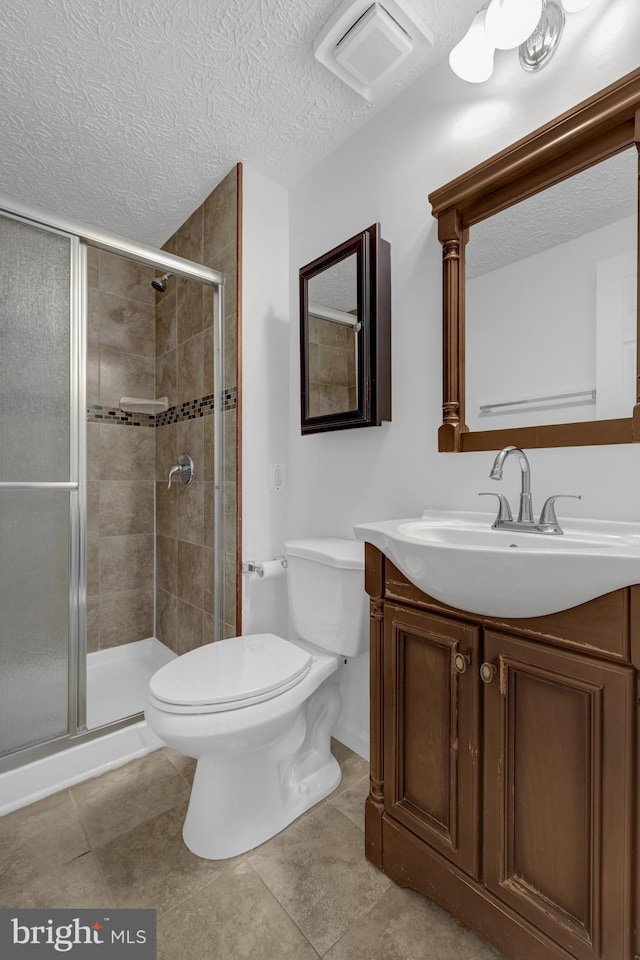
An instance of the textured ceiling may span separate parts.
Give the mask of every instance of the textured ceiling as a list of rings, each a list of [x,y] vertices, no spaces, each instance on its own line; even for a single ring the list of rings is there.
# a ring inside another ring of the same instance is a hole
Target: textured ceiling
[[[466,274],[471,278],[482,275],[569,241],[633,215],[637,205],[638,181],[638,162],[636,148],[632,147],[566,180],[471,227],[465,254]]]
[[[161,244],[239,159],[285,185],[291,184],[377,112],[386,101],[369,104],[318,63],[312,53],[312,41],[339,4],[337,0],[25,0],[0,0],[0,192],[144,242]],[[434,33],[435,43],[421,73],[439,60],[464,33],[479,0],[404,0],[407,8],[415,10]]]

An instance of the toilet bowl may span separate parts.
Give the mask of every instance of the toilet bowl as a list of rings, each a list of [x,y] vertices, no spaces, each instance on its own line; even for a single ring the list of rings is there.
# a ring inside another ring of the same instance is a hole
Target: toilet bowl
[[[363,544],[357,541],[327,538],[285,542],[288,603],[296,640],[289,641],[269,633],[230,638],[188,652],[160,669],[151,679],[145,716],[150,727],[169,745],[198,761],[183,833],[184,842],[196,855],[209,859],[224,859],[243,853],[270,838],[335,789],[341,781],[340,767],[330,751],[330,737],[341,706],[336,674],[345,658],[359,655],[367,648],[367,604],[363,578]]]

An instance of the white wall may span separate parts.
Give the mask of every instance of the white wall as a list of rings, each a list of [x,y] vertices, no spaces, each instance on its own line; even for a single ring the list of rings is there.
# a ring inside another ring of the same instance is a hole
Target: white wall
[[[242,384],[243,408],[242,439],[242,501],[243,559],[268,560],[282,552],[287,520],[287,499],[290,481],[285,469],[285,486],[278,494],[269,491],[269,463],[286,464],[288,444],[289,342],[289,235],[287,191],[244,164],[243,170]],[[255,575],[243,574],[243,633],[270,632],[286,636],[288,627],[284,576],[263,582]]]
[[[485,85],[472,86],[453,77],[445,60],[411,87],[290,191],[290,369],[289,530],[291,536],[351,535],[354,522],[416,515],[428,506],[478,509],[477,492],[485,488],[492,454],[438,454],[437,431],[441,414],[441,251],[426,194],[639,65],[640,61],[640,4],[635,0],[596,0],[587,11],[567,19],[566,33],[555,59],[537,76],[520,71],[515,52],[497,54],[495,76]],[[301,437],[299,428],[298,313],[298,268],[375,221],[381,222],[383,237],[392,243],[393,421],[380,427]],[[640,446],[536,450],[530,453],[535,504],[554,492],[581,492],[583,501],[562,503],[564,513],[640,520]],[[352,676],[343,693],[354,712],[348,723],[367,734],[365,669]],[[516,469],[505,471],[504,492],[512,498],[518,491]]]

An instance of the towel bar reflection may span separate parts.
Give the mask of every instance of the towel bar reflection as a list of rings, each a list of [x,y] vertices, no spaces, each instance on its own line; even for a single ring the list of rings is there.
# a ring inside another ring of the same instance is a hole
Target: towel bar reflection
[[[557,401],[582,398],[589,398],[587,402],[591,403],[596,401],[596,389],[543,396],[512,401],[480,404],[479,409],[480,413],[489,413],[499,409],[503,409],[507,407],[512,407],[537,404]]]

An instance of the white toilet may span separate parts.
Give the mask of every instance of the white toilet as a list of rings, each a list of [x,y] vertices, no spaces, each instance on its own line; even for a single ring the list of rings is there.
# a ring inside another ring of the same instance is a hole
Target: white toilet
[[[151,678],[145,716],[150,727],[169,745],[198,761],[183,833],[185,844],[199,857],[222,860],[243,853],[270,838],[339,786],[342,771],[330,751],[330,737],[341,705],[336,673],[344,659],[364,653],[368,646],[367,599],[364,589],[364,543],[347,539],[325,538],[285,542],[287,588],[292,628],[297,638],[293,643],[268,633],[237,637],[206,645],[179,657],[163,667]]]

